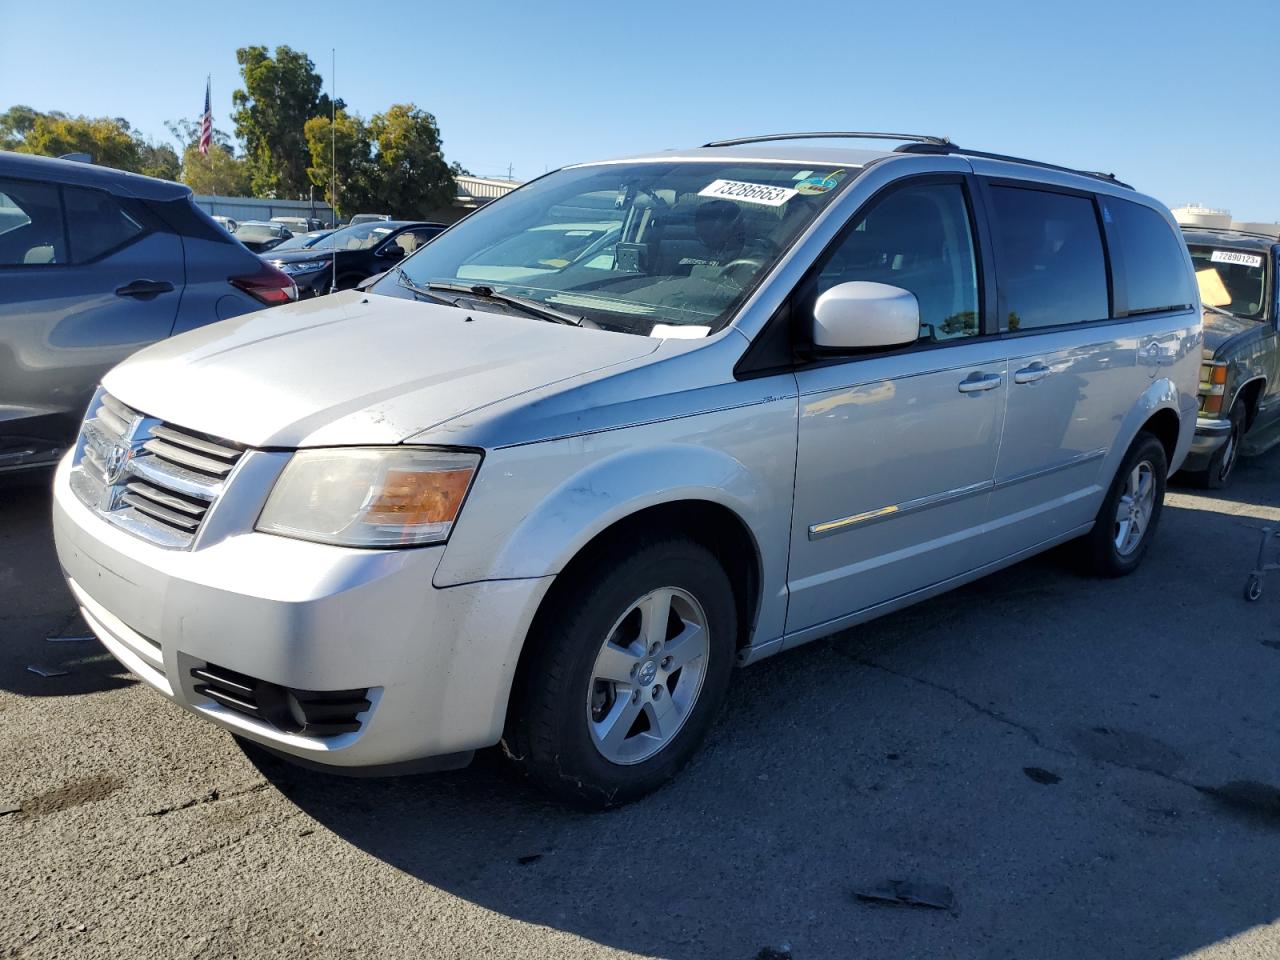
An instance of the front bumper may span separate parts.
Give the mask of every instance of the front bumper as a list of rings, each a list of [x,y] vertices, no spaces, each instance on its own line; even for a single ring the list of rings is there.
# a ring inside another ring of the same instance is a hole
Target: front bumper
[[[299,299],[321,296],[329,293],[332,283],[332,271],[330,267],[314,272],[292,275],[291,276],[299,291]]]
[[[1181,468],[1183,471],[1194,472],[1205,469],[1214,455],[1226,441],[1230,434],[1232,425],[1230,420],[1197,418],[1196,427],[1190,450]]]
[[[81,503],[69,487],[70,457],[62,461],[55,478],[53,528],[59,560],[84,618],[109,651],[135,675],[188,710],[278,752],[328,766],[352,768],[382,767],[466,752],[496,743],[501,736],[514,669],[532,618],[552,578],[479,582],[440,589],[431,582],[445,547],[384,551],[339,548],[252,532],[235,534],[194,550],[165,549],[111,525]],[[368,689],[369,708],[358,715],[359,729],[324,737],[293,733],[225,706],[199,692],[191,670],[213,665],[280,687],[308,691]]]

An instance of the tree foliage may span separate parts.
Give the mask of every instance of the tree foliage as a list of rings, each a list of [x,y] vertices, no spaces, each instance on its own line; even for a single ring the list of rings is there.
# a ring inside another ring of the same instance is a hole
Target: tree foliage
[[[376,114],[367,122],[343,110],[337,114],[336,132],[331,139],[332,126],[328,117],[316,117],[306,123],[306,137],[312,162],[307,172],[312,182],[324,189],[326,196],[343,217],[359,212],[386,212],[398,217],[421,218],[452,203],[456,190],[451,169],[444,161],[439,130],[434,117],[411,104],[395,104],[383,114]],[[338,188],[336,202],[329,195],[332,168],[331,152],[336,158]]]
[[[179,175],[179,158],[171,146],[151,142],[121,118],[70,116],[60,112],[41,113],[24,106],[16,106],[0,115],[0,145],[13,151],[55,157],[70,153],[88,153],[96,164],[172,180]]]
[[[360,117],[341,110],[336,113],[336,128],[328,116],[315,116],[304,125],[311,165],[306,169],[310,182],[323,189],[325,197],[341,216],[348,216],[352,213],[370,210],[375,194],[373,182],[375,174],[371,161],[371,148],[367,126]],[[337,186],[337,203],[330,194],[334,178]],[[336,157],[336,164],[330,160]]]
[[[196,144],[185,147],[182,157],[180,178],[195,194],[237,197],[250,196],[252,188],[250,171],[246,160],[234,156],[228,147],[216,144],[212,146],[207,156],[201,154]]]
[[[237,156],[235,142],[224,131],[214,128],[208,157],[198,153],[199,119],[182,119],[165,123],[179,149],[150,141],[121,118],[73,116],[55,111],[44,113],[19,104],[0,113],[0,149],[56,156],[76,152],[89,153],[97,164],[185,182],[197,193],[272,198],[306,198],[315,185],[328,197],[332,175],[331,151],[336,144],[337,192],[335,207],[344,215],[369,210],[405,217],[424,217],[452,203],[456,189],[453,177],[469,174],[460,164],[445,162],[440,131],[434,116],[411,103],[396,104],[366,121],[336,101],[336,131],[330,118],[331,102],[309,57],[288,47],[247,46],[236,50],[243,86],[233,92],[235,135],[245,151]]]
[[[330,114],[330,98],[321,92],[322,80],[308,56],[287,46],[277,47],[273,58],[265,46],[250,46],[236,50],[244,87],[233,92],[235,133],[244,145],[255,195],[297,199],[308,194],[311,182],[307,175],[308,153],[305,126],[309,119]]]

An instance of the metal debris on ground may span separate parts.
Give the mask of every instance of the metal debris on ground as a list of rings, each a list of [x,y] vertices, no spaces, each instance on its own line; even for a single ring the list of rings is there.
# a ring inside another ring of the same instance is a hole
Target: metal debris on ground
[[[951,910],[954,906],[954,896],[950,888],[945,885],[911,880],[888,880],[874,887],[854,891],[855,897],[861,900],[899,905],[920,906],[943,910]]]
[[[0,816],[4,816],[22,811],[22,805],[19,803],[8,803],[0,802]]]
[[[1024,767],[1023,772],[1028,778],[1037,783],[1044,785],[1052,785],[1061,782],[1061,776],[1054,773],[1043,768],[1035,767]]]
[[[45,678],[49,678],[67,675],[69,671],[60,668],[39,666],[40,665],[28,665],[26,669],[30,672]]]
[[[779,947],[763,947],[756,956],[755,960],[792,960],[792,952],[789,944],[783,944]]]
[[[517,856],[517,863],[520,865],[528,865],[538,861],[542,858],[543,854],[539,853]]]
[[[87,642],[95,639],[94,634],[86,634],[82,635],[52,636],[46,638],[46,642],[55,643]]]

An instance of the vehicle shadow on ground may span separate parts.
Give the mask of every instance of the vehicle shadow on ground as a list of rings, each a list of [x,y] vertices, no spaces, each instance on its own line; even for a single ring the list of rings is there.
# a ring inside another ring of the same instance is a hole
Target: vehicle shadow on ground
[[[1237,519],[1205,511],[1168,511],[1159,544],[1137,576],[1121,581],[1081,581],[1066,550],[1053,552],[936,600],[741,671],[725,715],[705,750],[675,782],[647,800],[601,815],[564,810],[518,782],[492,753],[462,772],[391,780],[355,780],[310,773],[254,750],[249,758],[296,805],[357,848],[427,883],[506,916],[639,953],[685,958],[770,956],[760,950],[793,947],[796,956],[1169,957],[1213,944],[1280,917],[1273,863],[1280,854],[1280,791],[1274,787],[1280,728],[1273,677],[1280,655],[1257,638],[1274,637],[1274,618],[1230,589],[1236,572],[1206,573],[1202,597],[1167,597],[1160,585],[1203,560],[1202,544],[1225,534]],[[854,892],[889,879],[913,879],[951,886],[958,906],[951,911],[879,906],[855,899]],[[1227,622],[1233,632],[1216,634],[1204,625]]]
[[[61,576],[49,529],[51,471],[42,470],[0,476],[0,688],[24,696],[75,696],[130,686],[138,682],[94,639],[63,643],[49,643],[47,637],[90,636],[88,629],[78,615],[76,605]],[[33,667],[55,675],[43,676],[27,668]]]

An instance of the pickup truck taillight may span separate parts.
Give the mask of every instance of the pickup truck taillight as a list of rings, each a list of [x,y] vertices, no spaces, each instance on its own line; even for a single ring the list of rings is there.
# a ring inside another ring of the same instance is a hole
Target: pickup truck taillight
[[[252,274],[228,278],[231,284],[266,305],[279,305],[296,300],[298,296],[297,287],[293,280],[281,270],[264,263],[260,269]]]

